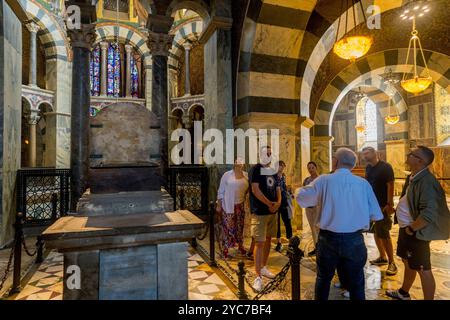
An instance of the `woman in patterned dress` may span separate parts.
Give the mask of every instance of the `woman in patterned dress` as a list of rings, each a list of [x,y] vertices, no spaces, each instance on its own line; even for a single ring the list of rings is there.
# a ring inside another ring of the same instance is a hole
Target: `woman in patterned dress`
[[[248,176],[243,170],[244,163],[242,159],[237,158],[235,162],[232,170],[225,172],[221,179],[217,199],[217,205],[216,210],[222,217],[222,239],[218,239],[222,242],[223,254],[224,258],[227,258],[229,254],[229,249],[235,247],[236,243],[240,254],[245,255],[246,251],[243,246],[243,235],[245,211],[244,210],[244,204],[249,187]]]

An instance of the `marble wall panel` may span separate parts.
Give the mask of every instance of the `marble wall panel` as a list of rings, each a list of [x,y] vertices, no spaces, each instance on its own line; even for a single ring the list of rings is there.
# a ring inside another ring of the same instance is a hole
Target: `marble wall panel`
[[[450,137],[450,94],[447,90],[436,84],[435,89],[435,116],[436,144],[440,145]]]
[[[21,140],[21,91],[22,77],[21,73],[22,61],[22,40],[21,36],[22,32],[22,27],[20,22],[11,9],[4,1],[0,1],[0,8],[0,56],[0,161],[0,198],[1,202],[0,217],[0,247],[13,238],[13,229],[12,225],[14,221],[15,211],[15,197],[14,192],[16,180],[16,171],[20,168]]]

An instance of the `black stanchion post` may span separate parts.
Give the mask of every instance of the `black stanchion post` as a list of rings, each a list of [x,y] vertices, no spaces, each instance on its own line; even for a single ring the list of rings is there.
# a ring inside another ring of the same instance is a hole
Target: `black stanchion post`
[[[238,274],[237,272],[238,278],[238,298],[241,300],[248,300],[248,296],[245,290],[245,277],[246,273],[245,269],[245,265],[244,261],[241,260],[238,264]]]
[[[43,242],[41,235],[37,236],[37,241],[36,243],[37,251],[36,259],[35,263],[38,264],[43,262],[43,252],[44,240]]]
[[[178,209],[183,210],[185,209],[185,196],[183,188],[182,190],[181,188],[179,193],[180,199],[180,208]]]
[[[52,212],[51,218],[53,221],[57,219],[57,209],[58,199],[58,195],[57,193],[53,193],[51,196],[51,200]]]
[[[291,276],[292,300],[300,300],[300,261],[304,254],[302,250],[299,248],[300,240],[296,235],[290,239],[289,244],[288,252],[291,268]]]
[[[19,211],[16,216],[15,229],[15,240],[14,259],[13,282],[10,294],[20,293],[21,289],[20,285],[21,277],[21,263],[22,249],[23,227],[23,214]]]
[[[209,232],[210,238],[210,265],[212,266],[216,266],[215,255],[215,208],[214,201],[210,201],[210,213],[209,217],[210,221],[210,228]]]

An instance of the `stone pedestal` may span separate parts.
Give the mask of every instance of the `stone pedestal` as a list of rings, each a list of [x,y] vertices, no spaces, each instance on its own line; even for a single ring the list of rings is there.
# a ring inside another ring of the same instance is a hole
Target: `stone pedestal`
[[[187,248],[187,241],[200,234],[204,223],[188,211],[167,211],[174,207],[171,197],[165,191],[152,191],[148,192],[129,192],[99,195],[85,194],[79,203],[78,214],[61,218],[42,234],[48,248],[56,248],[64,254],[64,283],[63,300],[145,300],[188,299]]]

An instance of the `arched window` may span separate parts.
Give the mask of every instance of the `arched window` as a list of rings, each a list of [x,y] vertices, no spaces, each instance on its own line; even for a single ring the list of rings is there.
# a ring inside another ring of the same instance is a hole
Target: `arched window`
[[[92,56],[90,66],[91,88],[91,95],[94,96],[99,96],[100,94],[100,46],[96,46],[92,52]]]
[[[136,61],[134,55],[132,56],[131,57],[131,96],[135,98],[139,96],[139,72]]]
[[[378,145],[377,118],[377,110],[376,105],[371,99],[367,98],[362,98],[358,103],[356,107],[357,137],[358,146],[358,150],[361,150],[365,147],[370,146],[377,149]]]
[[[121,68],[120,70],[121,64],[121,58],[119,46],[115,43],[111,43],[108,48],[107,61],[107,95],[109,96],[118,97],[120,92],[120,82]]]
[[[142,81],[141,71],[143,73],[142,56],[133,49],[130,56],[130,70],[127,70],[126,56],[127,54],[123,44],[113,43],[108,43],[107,48],[103,49],[98,44],[93,50],[91,56],[90,70],[91,92],[91,96],[99,96],[104,94],[109,97],[125,97],[128,91],[126,87],[128,84],[125,77],[130,77],[130,96],[134,98],[143,98],[144,88],[145,85]],[[106,78],[105,93],[102,92],[102,72],[106,72],[105,75]],[[106,67],[102,67],[102,61],[106,61]],[[101,57],[104,52],[105,57]]]

